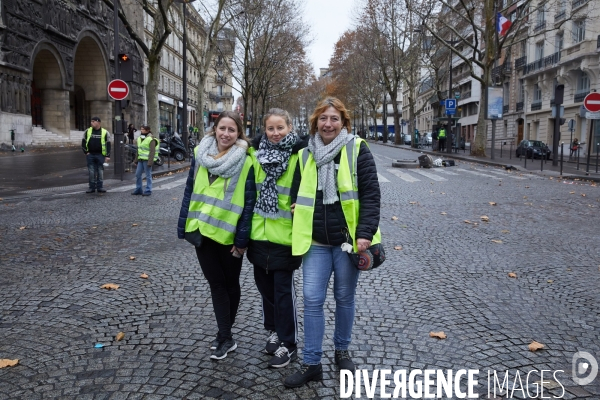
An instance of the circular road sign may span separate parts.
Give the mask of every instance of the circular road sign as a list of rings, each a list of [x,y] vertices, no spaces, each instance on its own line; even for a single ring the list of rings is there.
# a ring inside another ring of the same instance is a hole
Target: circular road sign
[[[128,96],[129,92],[129,88],[126,82],[119,79],[111,81],[108,85],[108,93],[113,99],[118,100],[122,100]]]
[[[600,93],[594,92],[592,92],[587,95],[584,100],[583,104],[587,111],[592,112],[596,112],[600,111]]]

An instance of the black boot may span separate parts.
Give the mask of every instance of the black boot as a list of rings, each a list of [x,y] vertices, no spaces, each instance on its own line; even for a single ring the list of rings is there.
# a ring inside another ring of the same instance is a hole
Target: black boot
[[[304,364],[301,366],[301,370],[292,375],[287,377],[284,382],[285,387],[290,388],[298,388],[311,381],[323,380],[323,373],[321,364],[315,365],[308,365]]]
[[[353,372],[355,372],[355,366],[350,357],[348,350],[336,350],[335,353],[335,361],[338,366],[340,370],[347,370]]]

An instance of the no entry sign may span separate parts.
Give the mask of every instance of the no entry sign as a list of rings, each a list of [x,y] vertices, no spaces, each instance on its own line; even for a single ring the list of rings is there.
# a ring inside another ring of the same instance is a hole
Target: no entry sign
[[[111,81],[108,85],[108,93],[113,99],[118,100],[122,100],[127,97],[129,92],[129,88],[126,82],[119,79]]]
[[[583,104],[587,111],[592,112],[596,112],[600,111],[600,93],[592,92],[587,95],[584,100]]]

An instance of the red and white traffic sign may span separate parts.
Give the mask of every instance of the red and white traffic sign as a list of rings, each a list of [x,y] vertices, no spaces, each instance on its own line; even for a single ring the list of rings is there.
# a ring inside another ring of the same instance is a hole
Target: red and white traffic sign
[[[113,99],[118,100],[122,100],[128,96],[129,92],[129,87],[125,81],[119,79],[115,79],[108,84],[108,93]]]
[[[600,110],[600,93],[594,92],[592,92],[587,95],[584,100],[583,104],[587,111],[592,112],[599,112]]]

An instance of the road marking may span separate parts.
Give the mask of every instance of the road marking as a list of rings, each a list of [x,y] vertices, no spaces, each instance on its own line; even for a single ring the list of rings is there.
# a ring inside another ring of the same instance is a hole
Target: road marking
[[[397,169],[387,169],[387,171],[398,177],[403,180],[409,182],[413,182],[420,181],[420,179],[418,179],[408,174],[402,172]]]
[[[439,173],[456,176],[459,176],[460,174],[455,173],[446,169],[438,168],[433,168],[435,169],[431,169],[431,171],[435,171],[435,173]]]
[[[435,173],[431,173],[420,170],[414,170],[413,172],[420,174],[426,177],[435,181],[447,181],[447,179],[437,175]]]
[[[465,172],[476,175],[481,176],[482,176],[498,180],[502,180],[502,178],[492,175],[481,173],[480,172],[463,169],[456,169],[456,171]]]
[[[509,174],[511,173],[500,171],[494,170],[490,170],[476,169],[479,171],[488,172],[492,173],[506,177],[519,180],[524,180],[528,178],[526,178]]]
[[[154,190],[165,190],[172,189],[182,185],[186,183],[187,177],[185,177],[168,183],[156,185],[153,189]]]
[[[379,182],[382,183],[390,182],[390,180],[389,180],[379,173],[377,173]]]

